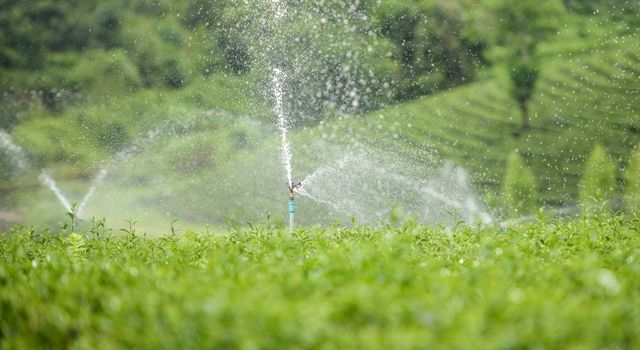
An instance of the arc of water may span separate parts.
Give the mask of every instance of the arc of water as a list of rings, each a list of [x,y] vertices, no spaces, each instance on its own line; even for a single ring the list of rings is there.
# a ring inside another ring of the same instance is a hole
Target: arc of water
[[[147,132],[138,143],[122,150],[116,153],[109,163],[104,167],[100,169],[92,181],[89,189],[79,203],[77,214],[79,218],[85,218],[85,208],[97,188],[104,180],[108,174],[108,170],[115,162],[126,162],[144,149],[149,144],[155,140],[160,134],[173,126],[169,121],[167,124],[164,124],[147,131]],[[182,123],[177,123],[177,127],[186,128],[190,128],[202,116],[197,116]],[[210,112],[206,115],[209,116]]]
[[[335,169],[343,169],[348,164],[354,160],[354,156],[351,154],[347,154],[335,161],[320,167],[304,179],[301,183],[301,187],[294,189],[297,193],[318,203],[327,205],[338,212],[345,212],[347,208],[345,208],[333,202],[315,196],[307,191],[306,187],[310,186],[317,179],[328,174]]]
[[[78,206],[78,210],[77,214],[79,218],[85,218],[85,214],[84,211],[87,204],[90,199],[95,191],[96,187],[107,177],[108,172],[105,168],[101,169],[93,180],[90,188],[85,195]]]
[[[209,117],[213,112],[207,111],[204,115],[191,118],[185,122],[180,123],[168,122],[150,130],[145,134],[141,141],[136,144],[117,153],[111,160],[108,165],[98,171],[91,183],[90,187],[82,199],[79,203],[76,214],[80,218],[84,218],[85,214],[85,208],[95,191],[97,187],[107,176],[109,167],[116,162],[125,162],[144,149],[144,147],[155,140],[159,134],[168,130],[171,131],[173,127],[184,128],[190,128],[199,120],[204,117]],[[28,159],[25,151],[19,146],[14,143],[10,135],[5,131],[0,129],[0,148],[6,150],[20,171],[25,171],[29,166]],[[58,186],[56,182],[47,172],[43,170],[39,177],[41,183],[46,187],[53,192],[56,198],[65,209],[70,213],[73,209],[70,200]],[[224,111],[217,113],[228,114]]]
[[[476,203],[466,205],[454,199],[449,198],[443,193],[434,188],[430,185],[426,184],[420,188],[420,192],[429,197],[439,201],[448,206],[461,210],[466,210],[472,214],[476,215],[485,222],[489,223],[492,221],[489,215],[483,211],[479,210]],[[411,184],[411,181],[405,177],[397,174],[393,177],[398,181],[408,185]],[[473,219],[473,217],[469,217],[466,219]]]
[[[324,204],[332,208],[338,212],[342,212],[343,210],[336,204],[326,200],[321,199],[314,196],[301,187],[301,188],[296,189],[296,192],[301,195],[319,203]]]
[[[22,148],[14,143],[10,135],[4,130],[0,130],[0,147],[6,150],[20,171],[23,171],[27,169],[28,165],[26,153]]]
[[[396,183],[408,188],[414,188],[426,198],[440,202],[447,206],[464,211],[469,214],[466,219],[471,220],[478,218],[487,224],[493,221],[490,215],[481,209],[474,200],[469,198],[465,201],[461,201],[450,197],[434,187],[432,184],[424,183],[420,185],[400,174],[395,173],[391,173],[382,167],[372,167],[373,171],[386,178],[393,179]],[[351,155],[346,155],[332,163],[321,167],[316,170],[302,181],[302,187],[297,190],[298,193],[315,201],[329,206],[335,209],[340,210],[336,204],[313,195],[305,188],[312,184],[316,179],[325,176],[335,169],[342,169],[351,162],[357,160],[357,156]],[[464,186],[466,182],[466,178],[463,172],[456,170],[456,177],[459,186]]]
[[[14,143],[10,135],[5,130],[0,130],[0,147],[6,150],[20,171],[25,171],[29,166],[26,153],[21,147]],[[72,212],[72,207],[71,203],[65,194],[60,190],[55,181],[46,171],[43,171],[39,177],[40,182],[54,193],[57,199],[67,212]]]
[[[349,163],[351,160],[349,155],[346,155],[331,164],[324,165],[317,169],[311,174],[306,177],[301,183],[302,185],[301,189],[310,184],[313,183],[316,178],[326,175],[334,166],[341,170],[345,165]]]
[[[51,177],[48,173],[42,172],[40,176],[40,180],[42,184],[49,188],[55,195],[58,200],[68,212],[72,212],[72,206],[69,200],[58,187],[57,184]]]

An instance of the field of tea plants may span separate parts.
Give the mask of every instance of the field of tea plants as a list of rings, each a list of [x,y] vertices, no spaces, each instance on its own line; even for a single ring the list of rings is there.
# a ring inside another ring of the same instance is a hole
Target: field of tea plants
[[[286,348],[575,348],[640,348],[640,218],[601,215],[566,221],[544,220],[511,228],[483,227],[433,228],[410,224],[401,227],[303,228],[291,236],[268,224],[230,231],[226,234],[175,232],[159,237],[150,237],[131,229],[109,230],[100,222],[86,232],[72,233],[39,232],[25,227],[0,235],[0,349],[73,348],[207,349],[245,348],[281,349]]]

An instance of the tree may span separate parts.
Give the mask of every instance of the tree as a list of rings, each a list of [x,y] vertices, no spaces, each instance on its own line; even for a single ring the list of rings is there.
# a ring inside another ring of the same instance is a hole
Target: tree
[[[557,29],[560,14],[565,10],[563,4],[557,0],[526,1],[516,0],[485,0],[493,15],[496,29],[493,33],[495,43],[508,49],[509,54],[508,63],[511,91],[511,95],[519,106],[522,118],[522,128],[526,129],[530,127],[528,104],[533,94],[536,82],[539,76],[539,69],[536,58],[536,51],[538,43],[544,40]]]
[[[625,183],[624,190],[624,202],[625,208],[628,212],[635,213],[640,212],[640,145],[637,145],[632,154],[629,163],[626,168],[624,174]]]
[[[581,206],[586,209],[591,208],[594,204],[606,204],[616,197],[616,166],[605,148],[600,144],[596,144],[588,158],[585,164],[580,185],[579,197]]]
[[[394,59],[398,61],[401,71],[398,87],[397,98],[401,100],[407,100],[472,81],[478,68],[487,64],[482,55],[487,45],[480,37],[471,35],[470,25],[467,19],[467,11],[461,1],[409,2],[405,1],[397,2],[392,1],[380,6],[375,15],[380,23],[378,31],[394,44]]]
[[[0,149],[0,183],[4,183],[10,180],[12,176],[14,170],[13,165],[9,156],[4,150]],[[0,193],[2,193],[4,189],[3,190],[3,185],[0,189]]]
[[[622,0],[563,0],[563,3],[567,9],[569,11],[588,16],[595,16],[603,14],[611,20],[628,22],[633,27],[637,26],[640,22],[639,13],[640,15],[640,2],[636,1]]]
[[[33,6],[33,4],[24,4],[17,1],[13,3],[2,3],[0,7],[0,67],[18,68],[37,68],[41,66],[44,60],[45,40],[42,28],[28,16],[29,12],[29,5]]]
[[[509,154],[507,158],[506,167],[502,186],[503,200],[505,211],[510,217],[520,216],[529,214],[535,209],[536,201],[536,195],[537,191],[535,178],[531,170],[527,168],[522,157],[515,151]]]
[[[378,37],[369,19],[369,5],[363,2],[340,1],[334,2],[280,1],[281,6],[286,9],[285,17],[279,21],[258,20],[251,16],[240,37],[248,44],[252,74],[261,85],[255,92],[272,90],[273,68],[279,68],[284,72],[283,103],[293,126],[314,123],[335,112],[359,113],[379,107],[391,101],[393,80],[397,69],[388,54],[391,50],[389,42]],[[266,18],[273,16],[271,7],[260,8],[265,2],[251,2],[253,7],[247,14],[260,13]]]
[[[43,65],[47,51],[59,52],[68,51],[80,51],[94,47],[114,48],[121,44],[121,32],[120,23],[125,15],[123,8],[124,1],[120,0],[105,1],[91,0],[78,1],[58,0],[36,0],[4,1],[0,0],[0,67],[38,69]]]
[[[530,60],[525,60],[520,57],[515,57],[509,64],[509,75],[511,83],[510,93],[512,98],[516,101],[520,110],[522,118],[522,128],[527,130],[530,126],[529,109],[528,104],[533,94],[539,74],[537,65]]]

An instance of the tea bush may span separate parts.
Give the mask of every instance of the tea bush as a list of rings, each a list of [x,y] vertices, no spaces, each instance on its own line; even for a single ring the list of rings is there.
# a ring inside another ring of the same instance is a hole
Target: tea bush
[[[616,180],[616,165],[607,151],[601,144],[596,144],[588,158],[585,164],[580,185],[580,203],[585,208],[589,208],[600,203],[607,203],[616,197],[616,191],[617,187]]]
[[[219,235],[193,232],[150,237],[130,227],[121,232],[110,230],[99,220],[85,232],[69,234],[18,228],[0,237],[0,347],[7,349],[57,347],[106,348],[433,348],[637,348],[640,344],[640,292],[640,218],[603,215],[565,222],[548,220],[506,229],[494,227],[461,227],[451,230],[409,224],[401,227],[303,228],[290,235],[268,223]]]

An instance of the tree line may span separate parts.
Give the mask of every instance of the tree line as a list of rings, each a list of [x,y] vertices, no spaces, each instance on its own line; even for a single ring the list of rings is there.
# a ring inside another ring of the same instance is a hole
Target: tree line
[[[286,1],[287,8],[292,15],[280,25],[278,35],[264,23],[269,2],[246,2],[226,0],[23,0],[19,1],[1,0],[0,5],[0,64],[4,105],[18,105],[14,109],[7,107],[0,116],[0,125],[7,127],[16,122],[15,112],[24,98],[23,90],[37,90],[44,105],[53,112],[59,111],[79,91],[93,91],[112,86],[117,90],[134,90],[144,88],[181,88],[192,80],[219,74],[250,75],[261,69],[265,53],[276,50],[285,65],[304,61],[306,71],[293,70],[290,82],[291,108],[314,120],[326,107],[356,113],[452,88],[475,80],[484,69],[498,64],[506,67],[510,79],[511,95],[521,111],[523,128],[529,128],[528,102],[533,93],[540,70],[538,46],[556,33],[570,16],[604,16],[605,20],[624,22],[637,29],[640,4],[622,0],[550,0],[534,1],[497,0],[345,1]]]
[[[580,209],[584,211],[597,211],[603,208],[607,209],[622,210],[632,214],[640,211],[640,151],[640,145],[636,146],[623,164],[614,160],[602,144],[596,143],[586,159],[579,184],[578,201]],[[518,152],[514,151],[507,156],[506,166],[502,183],[502,203],[495,203],[506,217],[515,218],[533,214],[538,207],[538,185],[534,173],[527,165],[525,160]]]

